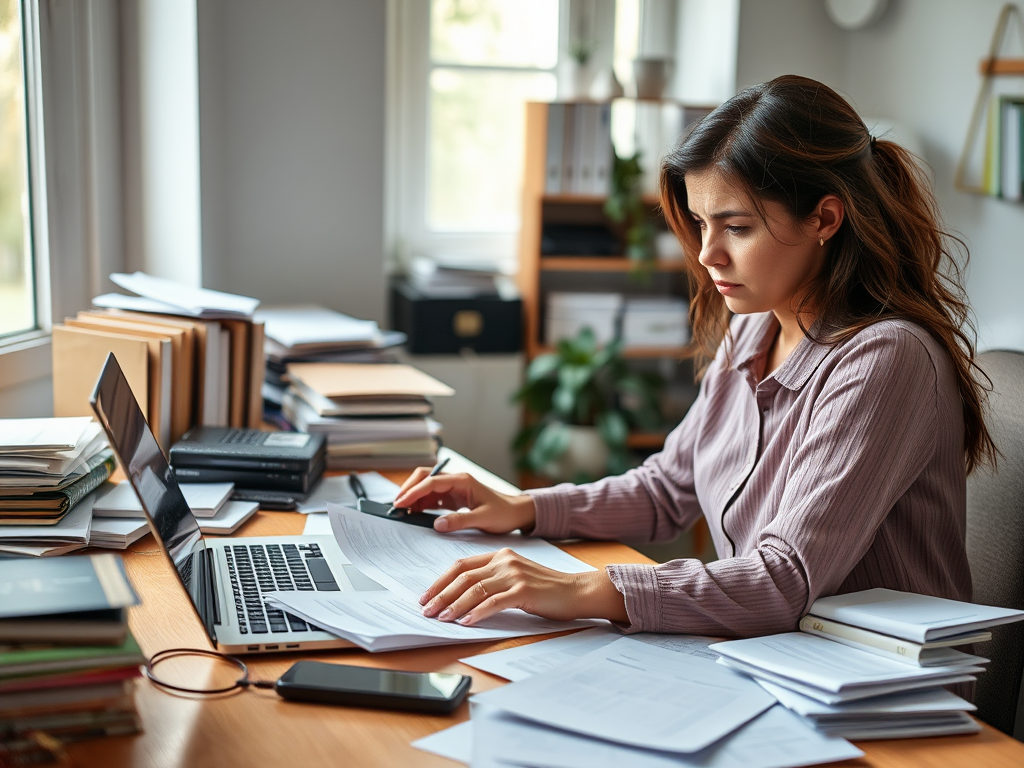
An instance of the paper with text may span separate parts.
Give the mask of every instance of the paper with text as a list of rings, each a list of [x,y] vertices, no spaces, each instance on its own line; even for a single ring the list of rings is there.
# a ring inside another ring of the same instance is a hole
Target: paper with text
[[[527,719],[569,731],[622,744],[665,751],[690,753],[703,749],[772,706],[776,700],[753,681],[704,658],[678,653],[625,637],[550,672],[477,695],[473,702],[498,708]]]
[[[506,547],[543,566],[566,573],[578,573],[596,570],[546,541],[513,534],[499,536],[472,531],[462,531],[451,534],[442,534],[429,529],[377,517],[334,504],[328,504],[328,512],[335,537],[342,551],[361,572],[395,594],[416,600],[458,559],[496,551]]]

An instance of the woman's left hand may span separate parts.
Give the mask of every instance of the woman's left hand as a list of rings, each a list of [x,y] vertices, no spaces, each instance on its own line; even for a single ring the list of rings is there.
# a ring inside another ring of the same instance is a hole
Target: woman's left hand
[[[425,616],[472,626],[502,610],[515,608],[552,620],[570,620],[580,618],[604,618],[628,623],[624,600],[604,570],[573,574],[562,573],[539,565],[506,548],[502,550],[459,560],[434,583],[420,599]]]

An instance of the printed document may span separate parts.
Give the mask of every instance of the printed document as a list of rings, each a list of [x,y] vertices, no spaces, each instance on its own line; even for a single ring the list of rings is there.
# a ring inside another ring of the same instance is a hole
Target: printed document
[[[469,765],[472,758],[472,721],[467,721],[411,742],[413,747],[437,755]]]
[[[711,649],[729,660],[735,660],[752,667],[826,691],[837,693],[860,686],[937,678],[952,675],[972,674],[983,671],[981,667],[914,667],[805,633],[793,632],[778,635],[729,641],[712,645]]]
[[[465,664],[515,682],[554,669],[622,638],[622,634],[610,627],[596,627],[576,633],[503,650],[460,659]],[[695,636],[639,633],[628,636],[632,640],[715,661],[719,656],[707,649],[716,639]]]
[[[342,592],[264,592],[264,599],[270,606],[282,609],[373,652],[447,644],[475,642],[550,633],[595,625],[592,620],[563,622],[546,620],[517,610],[503,611],[473,627],[423,617],[421,606],[407,597],[381,590]],[[385,524],[397,527],[413,527],[385,520]]]
[[[780,706],[774,706],[713,745],[692,754],[682,754],[635,748],[559,730],[537,722],[525,720],[495,708],[474,703],[471,709],[473,766],[542,765],[548,768],[662,768],[784,768],[850,759],[862,756],[863,752],[841,738],[827,736],[816,731],[803,720]]]
[[[496,551],[506,547],[543,566],[566,573],[586,572],[596,570],[544,540],[526,537],[519,534],[495,535],[471,531],[442,534],[430,529],[373,516],[335,504],[328,504],[328,512],[335,537],[343,553],[363,574],[380,584],[397,596],[404,596],[415,601],[458,559]]]
[[[498,708],[527,719],[567,731],[632,746],[665,751],[689,753],[703,749],[772,706],[776,700],[753,681],[708,660],[667,650],[625,637],[550,672],[474,696],[474,702]]]
[[[835,705],[826,704],[770,682],[757,681],[782,704],[800,715],[817,719],[853,716],[874,716],[896,714],[913,714],[964,711],[972,711],[976,709],[974,705],[943,688],[932,688],[889,695]]]

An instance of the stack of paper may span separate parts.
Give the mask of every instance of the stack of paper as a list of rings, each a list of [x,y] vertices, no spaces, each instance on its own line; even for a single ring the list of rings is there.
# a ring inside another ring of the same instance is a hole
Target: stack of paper
[[[14,642],[18,645],[0,645],[0,725],[4,764],[27,765],[50,761],[40,745],[39,732],[47,734],[54,742],[63,743],[101,736],[133,733],[141,729],[134,702],[135,680],[145,659],[128,629],[125,608],[138,602],[117,556],[106,554],[49,561],[0,560],[0,643]]]
[[[965,713],[974,707],[938,687],[973,680],[988,660],[947,646],[985,639],[991,626],[1024,619],[1023,612],[882,589],[875,589],[820,599],[811,606],[811,614],[800,623],[805,632],[725,642],[712,646],[725,665],[759,679],[786,705],[831,733],[841,733],[852,738],[893,738],[978,731],[978,725]]]
[[[0,551],[6,547],[56,547],[84,541],[77,533],[69,533],[69,525],[63,525],[90,494],[103,484],[115,468],[115,460],[100,427],[87,418],[53,418],[49,419],[0,419]]]
[[[283,414],[291,424],[301,431],[323,433],[327,439],[328,467],[335,469],[363,468],[374,469],[409,467],[434,463],[441,426],[427,416],[432,412],[431,397],[453,395],[455,390],[411,366],[395,364],[372,365],[349,363],[293,363],[286,367],[291,384],[284,397]]]
[[[102,311],[81,312],[54,330],[55,412],[59,415],[91,415],[88,397],[108,352],[114,352],[159,442],[166,449],[193,425],[259,427],[262,423],[262,386],[264,378],[264,325],[252,319],[258,300],[189,286],[140,273],[110,275],[113,282],[137,295],[106,294],[92,300]]]
[[[782,707],[749,679],[721,668],[708,650],[711,638],[641,634],[625,637],[601,628],[573,635],[462,660],[480,668],[511,670],[515,684],[473,696],[470,722],[413,743],[415,747],[476,766],[547,765],[569,768],[701,766],[707,768],[770,768],[828,762],[859,757],[862,753],[844,740],[819,733]]]
[[[270,592],[263,595],[270,606],[285,610],[373,652],[434,645],[475,642],[554,632],[593,625],[595,621],[550,621],[515,610],[505,611],[473,628],[424,617],[417,598],[458,558],[509,548],[546,567],[570,574],[594,569],[547,542],[518,535],[495,536],[467,531],[454,536],[441,534],[429,529],[372,516],[349,508],[328,503],[328,513],[336,540],[345,556],[364,575],[385,589],[360,592]]]
[[[372,363],[395,362],[386,350],[405,343],[406,335],[392,331],[382,331],[376,322],[358,319],[320,306],[308,305],[292,307],[261,308],[255,318],[264,323],[266,330],[265,350],[267,362],[263,393],[265,409],[275,422],[284,418],[280,414],[287,385],[286,366],[292,362],[331,362]]]
[[[203,533],[212,534],[227,534],[235,531],[258,510],[258,502],[229,501],[234,488],[233,483],[183,483],[179,486]],[[123,481],[94,505],[93,537],[90,542],[95,545],[106,539],[126,546],[143,535],[148,529],[141,503],[129,481]],[[119,524],[115,524],[108,518],[115,518]],[[118,538],[123,531],[124,539]]]

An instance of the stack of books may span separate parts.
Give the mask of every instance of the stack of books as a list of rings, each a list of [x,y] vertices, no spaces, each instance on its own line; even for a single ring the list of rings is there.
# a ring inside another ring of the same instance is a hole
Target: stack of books
[[[191,287],[140,273],[110,275],[113,282],[136,295],[106,294],[93,299],[94,305],[102,309],[81,312],[53,329],[54,414],[58,416],[92,416],[89,398],[108,353],[115,355],[159,443],[165,450],[193,425],[256,427],[262,423],[262,382],[264,377],[263,324],[252,321],[257,299]]]
[[[494,265],[465,263],[454,261],[444,261],[426,257],[418,257],[413,259],[408,272],[409,283],[422,295],[433,298],[468,298],[480,296],[492,296],[498,293],[496,280],[501,277],[501,273]]]
[[[54,554],[88,544],[91,499],[115,469],[115,458],[99,425],[86,418],[49,418],[45,419],[0,419],[0,551],[9,554]]]
[[[118,557],[108,554],[46,560],[16,559],[0,560],[0,637],[0,764],[25,765],[48,761],[64,744],[90,738],[139,732],[141,727],[134,700],[135,681],[145,660],[126,623],[126,607],[138,603]]]
[[[989,627],[1024,619],[1024,612],[884,589],[874,589],[819,599],[800,623],[801,632],[724,642],[711,646],[725,665],[755,678],[781,703],[809,720],[823,732],[852,739],[900,738],[977,732],[981,727],[967,714],[974,706],[941,687],[974,681],[989,660],[952,648],[990,639]]]
[[[320,306],[310,305],[296,307],[262,308],[254,317],[265,326],[265,341],[266,371],[262,389],[266,420],[283,426],[280,413],[287,384],[286,367],[291,362],[336,362],[371,363],[394,362],[387,351],[406,342],[405,334],[392,331],[382,331],[376,322],[358,319]]]
[[[90,541],[91,545],[96,546],[104,542],[107,547],[123,549],[148,532],[148,524],[140,501],[129,481],[122,481],[95,503],[93,509],[94,518]],[[234,490],[234,483],[180,483],[179,487],[191,511],[198,521],[201,532],[205,534],[229,534],[234,532],[259,509],[258,502],[230,500]]]
[[[300,431],[325,435],[327,443],[327,465],[329,469],[381,469],[402,468],[435,463],[441,426],[429,417],[433,410],[432,397],[454,395],[454,389],[411,366],[396,364],[374,365],[343,363],[294,363],[286,367],[290,383],[284,398],[283,413],[290,424]]]

